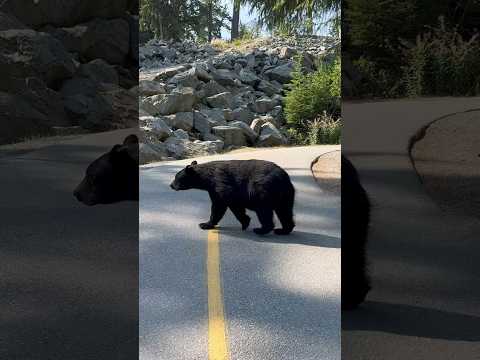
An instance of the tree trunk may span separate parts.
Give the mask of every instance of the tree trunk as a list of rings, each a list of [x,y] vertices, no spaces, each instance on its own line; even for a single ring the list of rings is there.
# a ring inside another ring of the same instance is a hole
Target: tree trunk
[[[313,4],[309,4],[307,10],[307,22],[308,20],[307,27],[307,34],[312,36],[314,28],[313,23]]]
[[[233,40],[239,37],[239,30],[240,10],[240,0],[234,0],[233,7],[232,23],[231,28],[231,40]]]
[[[213,19],[213,0],[209,0],[208,7],[208,42],[210,42],[212,41],[212,37]]]

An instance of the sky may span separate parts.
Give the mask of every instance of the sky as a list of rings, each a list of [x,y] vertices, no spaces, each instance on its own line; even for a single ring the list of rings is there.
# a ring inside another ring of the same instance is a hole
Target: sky
[[[254,10],[254,12],[250,14],[250,6],[247,4],[241,7],[240,18],[240,22],[244,24],[247,24],[255,21],[257,14]],[[222,0],[222,2],[227,8],[230,15],[232,14],[233,0]],[[230,39],[230,30],[224,28],[223,30],[222,28],[222,38],[225,39]],[[322,30],[317,33],[326,35],[329,32],[325,29],[320,29]]]

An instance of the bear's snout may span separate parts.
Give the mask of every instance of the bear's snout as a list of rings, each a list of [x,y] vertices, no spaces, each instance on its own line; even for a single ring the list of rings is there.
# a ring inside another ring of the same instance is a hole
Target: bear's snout
[[[173,181],[170,185],[171,189],[174,189],[172,190],[178,191],[178,187],[176,186],[174,182]]]

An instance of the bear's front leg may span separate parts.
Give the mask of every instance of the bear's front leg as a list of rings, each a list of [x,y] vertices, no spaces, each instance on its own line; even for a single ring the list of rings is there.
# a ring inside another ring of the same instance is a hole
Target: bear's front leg
[[[227,209],[227,206],[221,202],[217,200],[212,199],[211,214],[210,219],[208,222],[199,224],[199,227],[204,230],[213,229],[223,217]]]
[[[230,208],[232,212],[237,219],[241,224],[242,226],[242,230],[246,230],[248,227],[250,223],[250,218],[246,213],[246,209],[244,208],[234,206],[230,206]]]

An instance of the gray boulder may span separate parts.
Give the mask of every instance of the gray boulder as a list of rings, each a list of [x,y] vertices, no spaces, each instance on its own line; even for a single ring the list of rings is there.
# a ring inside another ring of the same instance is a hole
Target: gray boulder
[[[237,77],[235,73],[229,70],[223,69],[220,69],[213,71],[212,74],[213,79],[221,85],[226,86],[236,86],[236,82],[234,81],[238,78]]]
[[[223,92],[226,92],[226,89],[222,86],[213,80],[211,80],[203,85],[201,88],[205,93],[205,97],[209,97]]]
[[[286,64],[275,67],[266,71],[265,74],[270,80],[275,80],[283,84],[289,83],[292,79],[293,65],[292,63],[286,63]]]
[[[196,130],[203,135],[208,134],[211,132],[211,128],[213,123],[201,112],[197,110],[194,110],[193,115],[193,126],[195,130]]]
[[[239,73],[239,80],[244,83],[253,86],[261,80],[252,72],[245,69],[241,69]]]
[[[148,80],[140,80],[139,85],[139,87],[140,95],[145,96],[151,96],[161,94],[165,94],[166,92],[165,88],[163,84],[156,81]]]
[[[130,43],[129,39],[130,35],[129,23],[122,19],[94,19],[94,20],[68,28],[62,28],[46,27],[44,30],[62,42],[62,43],[70,52],[79,54],[87,61],[99,58],[104,60],[112,64],[123,64],[127,58],[130,51]]]
[[[85,64],[80,65],[77,75],[85,77],[98,82],[117,84],[119,83],[119,78],[115,68],[100,58],[89,62]]]
[[[0,55],[0,89],[8,91],[19,88],[26,78],[35,77],[44,81],[48,87],[55,87],[64,80],[73,76],[76,69],[74,62],[71,56],[60,42],[48,34],[36,32],[32,30],[9,30],[0,32],[0,47],[2,50]]]
[[[198,64],[195,64],[192,68],[191,70],[192,74],[198,78],[200,80],[204,82],[208,82],[212,80],[212,77],[207,71],[204,67]]]
[[[178,129],[174,131],[173,134],[176,138],[185,140],[189,140],[189,136],[188,132],[182,129]]]
[[[212,108],[214,109],[201,109],[200,111],[210,122],[211,123],[215,125],[226,125],[227,122],[225,118],[224,112],[222,109],[216,108]]]
[[[228,123],[229,126],[237,127],[241,129],[246,137],[249,145],[253,145],[257,139],[258,135],[255,131],[250,128],[250,126],[245,123],[241,121],[233,121]]]
[[[146,129],[154,134],[158,140],[162,141],[166,139],[172,135],[172,131],[162,118],[158,117],[148,116],[139,117],[140,123],[146,123]]]
[[[157,73],[153,79],[155,81],[161,81],[166,80],[183,71],[187,70],[187,67],[184,65],[176,65],[178,66],[173,66],[162,69]]]
[[[276,101],[267,97],[263,97],[257,100],[256,100],[253,106],[254,111],[258,113],[265,114],[271,110],[277,105]]]
[[[137,97],[127,90],[113,84],[104,84],[96,85],[91,83],[89,79],[81,78],[75,78],[65,82],[61,89],[62,97],[63,95],[65,109],[72,122],[81,126],[86,129],[94,131],[104,131],[113,129],[133,127],[138,126],[138,102]]]
[[[164,160],[168,155],[167,154],[166,146],[162,143],[153,145],[154,144],[145,143],[141,142],[139,145],[139,160],[140,164],[146,164],[151,162],[160,161]]]
[[[192,88],[180,88],[175,90],[169,94],[164,94],[156,95],[149,97],[145,99],[146,102],[150,102],[155,108],[157,114],[165,115],[174,114],[180,112],[184,112],[191,111],[197,99],[194,92]]]
[[[261,127],[259,139],[256,146],[263,147],[278,146],[285,145],[289,142],[278,129],[272,123],[268,122],[264,124]]]
[[[217,94],[206,98],[206,100],[207,104],[214,108],[228,108],[232,106],[232,94],[229,92],[222,92],[224,93]]]
[[[212,133],[217,136],[221,138],[224,142],[226,146],[247,146],[247,139],[242,128],[238,127],[231,126],[225,125],[227,126],[216,126],[212,128]]]
[[[192,68],[184,72],[179,73],[173,76],[169,81],[170,84],[174,84],[177,86],[190,87],[194,89],[196,89],[200,84],[201,83],[195,74],[195,68]]]
[[[157,114],[158,112],[156,108],[152,103],[152,99],[146,98],[140,98],[139,101],[139,113],[140,115],[151,116]]]
[[[255,116],[253,112],[246,106],[242,106],[233,110],[232,113],[233,120],[238,121],[245,122],[243,123],[249,124],[251,123]]]
[[[193,112],[179,112],[172,115],[164,116],[163,118],[167,125],[171,128],[177,129],[181,129],[186,131],[190,131],[193,129],[194,125],[194,121]]]
[[[282,90],[282,85],[277,82],[276,81],[272,82],[265,80],[261,80],[257,87],[256,87],[258,90],[263,92],[269,96],[274,96],[272,95],[279,94]]]

